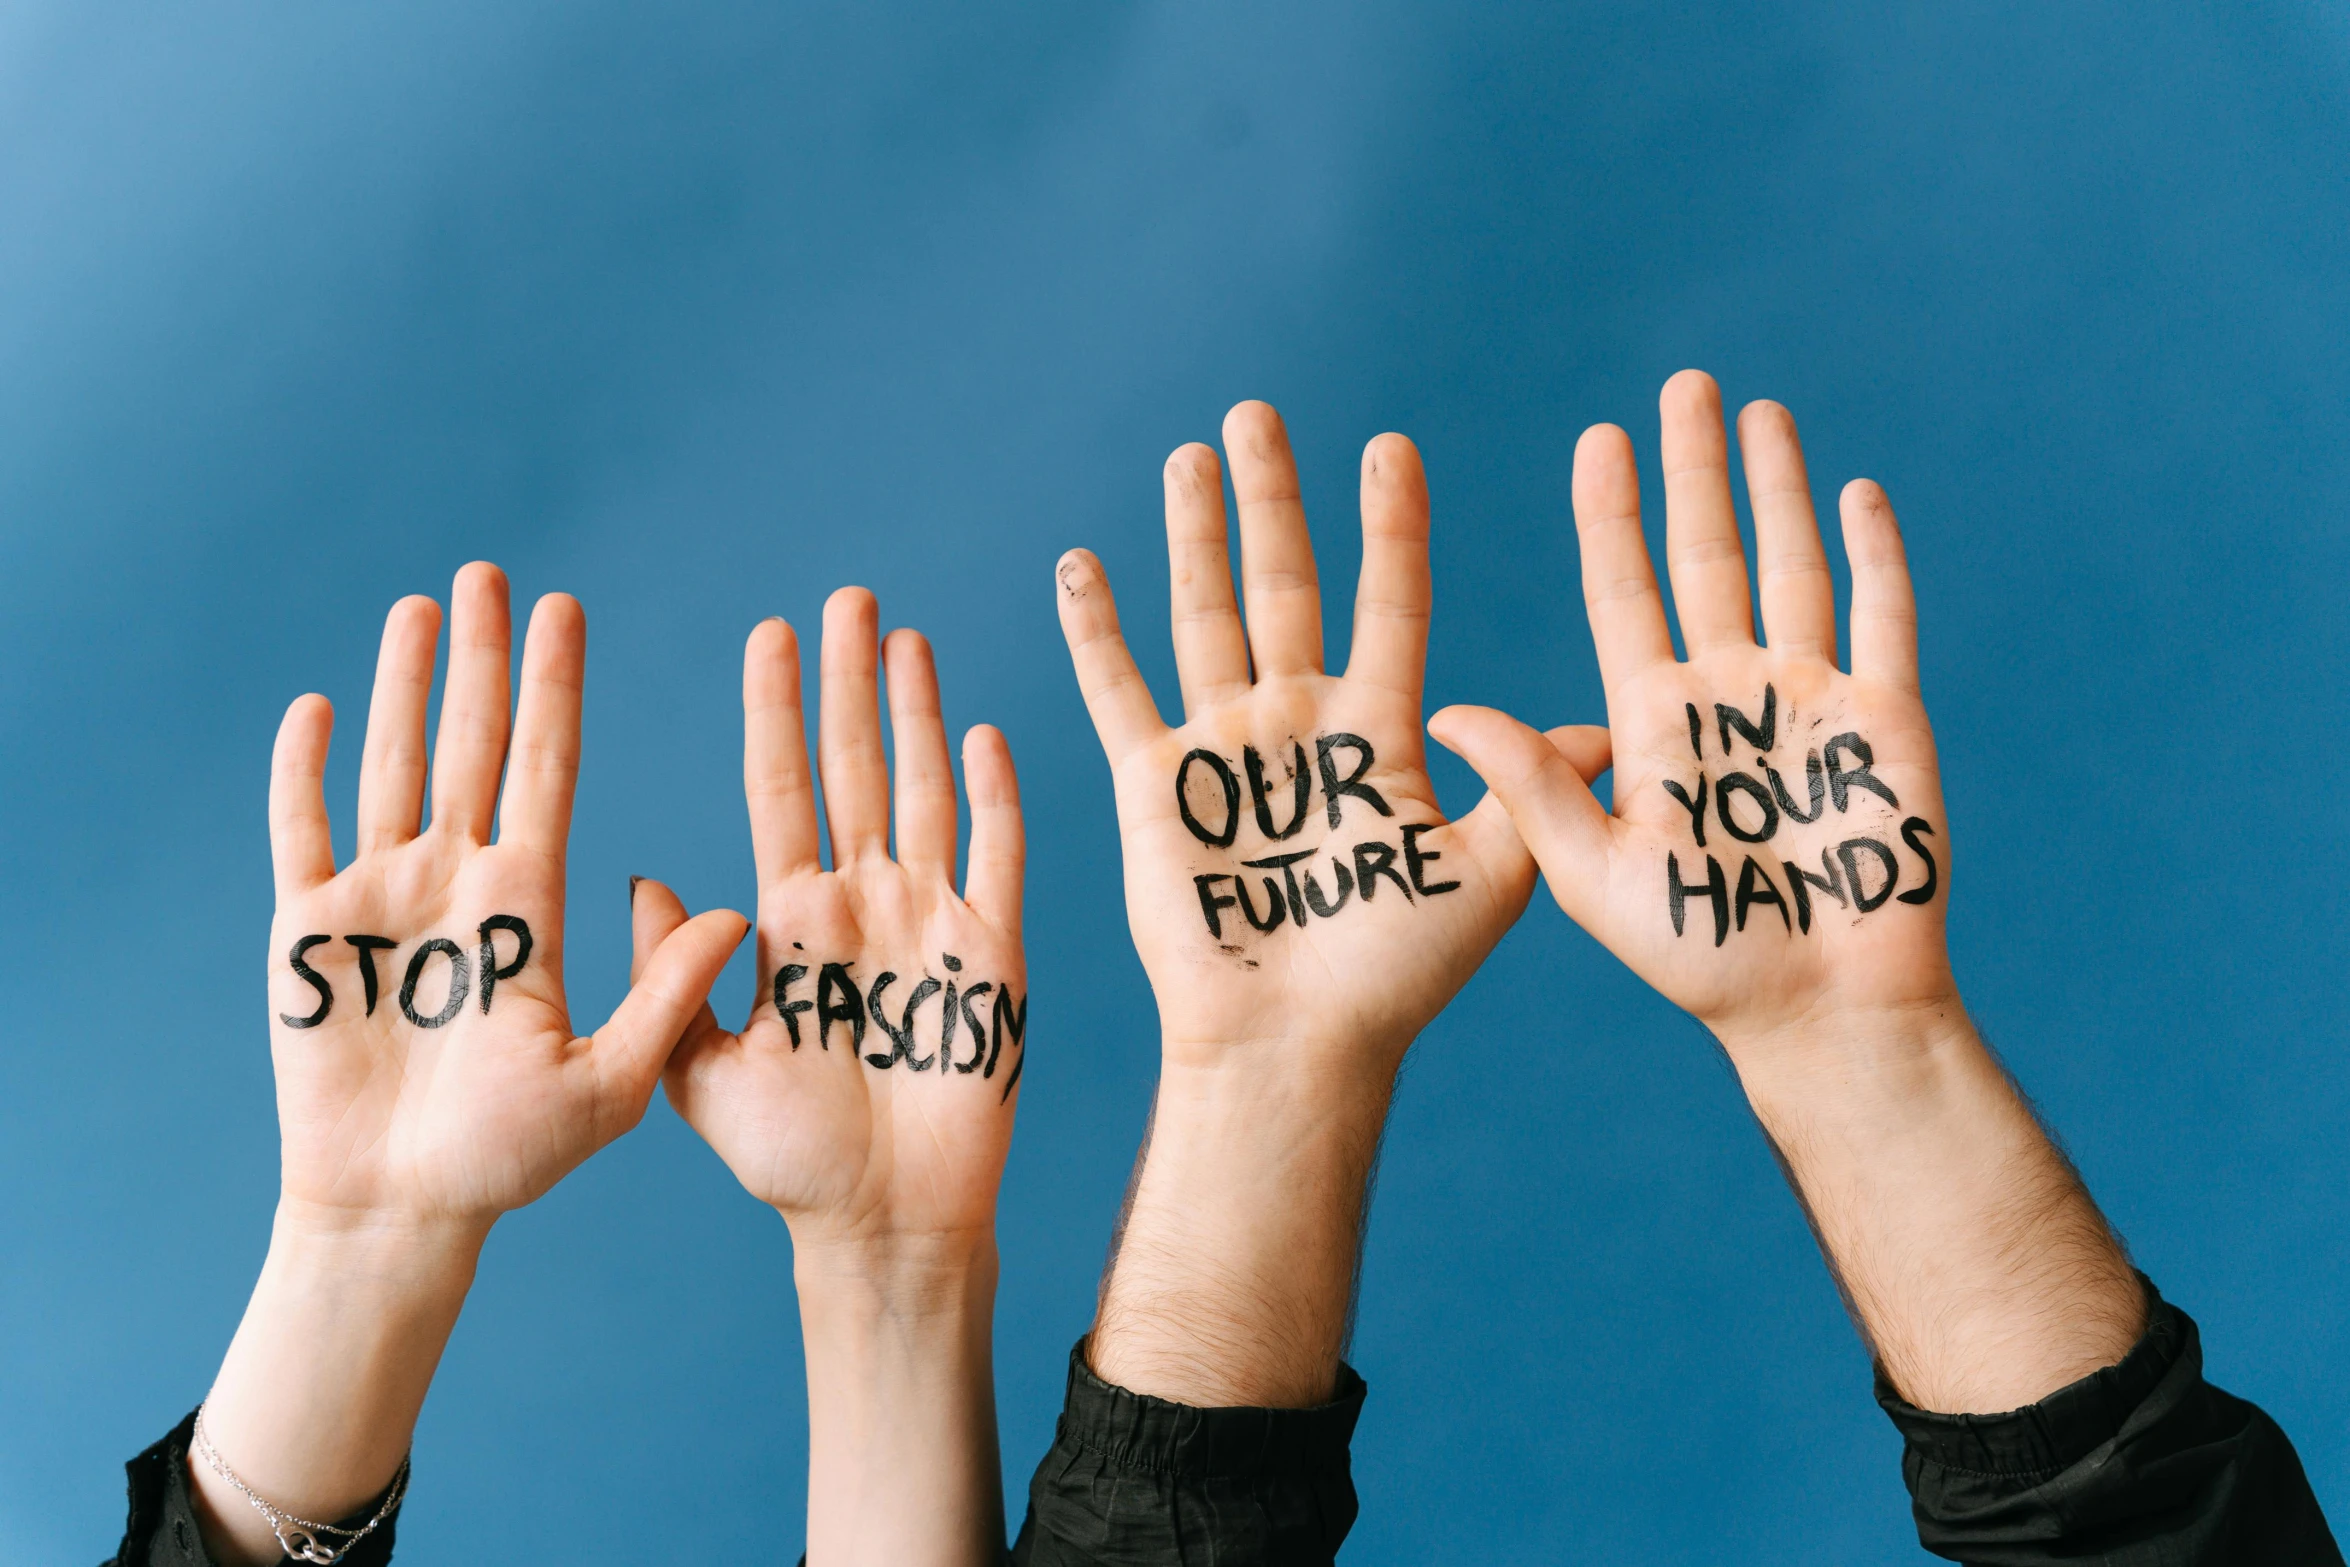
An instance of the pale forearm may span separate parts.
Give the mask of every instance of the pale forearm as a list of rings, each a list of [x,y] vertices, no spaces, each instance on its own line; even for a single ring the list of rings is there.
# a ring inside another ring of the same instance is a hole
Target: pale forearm
[[[1874,1350],[1901,1393],[1921,1407],[1953,1413],[2015,1410],[2123,1357],[2143,1330],[2144,1303],[2129,1262],[2095,1205],[1952,998],[1946,1007],[1891,1014],[1834,1016],[1778,1039],[1726,1041],[1759,1119],[1781,1153]]]
[[[1392,1071],[1357,1060],[1331,1072],[1265,1073],[1258,1064],[1228,1060],[1221,1068],[1168,1067],[1159,1085],[1153,1128],[1087,1353],[1097,1375],[1124,1388],[1195,1406],[1311,1407],[1330,1398],[1344,1344],[1366,1194],[1392,1087]]]
[[[795,1268],[807,1365],[810,1429],[808,1560],[818,1567],[974,1567],[999,1561],[1005,1537],[992,1379],[992,1313],[997,1275],[997,1252],[991,1234],[907,1242],[795,1244]]]
[[[319,1522],[339,1521],[383,1493],[407,1453],[421,1405],[472,1280],[487,1225],[319,1213],[281,1201],[265,1266],[205,1406],[205,1429],[221,1457],[254,1492],[284,1512]],[[198,1511],[214,1556],[224,1564],[276,1562],[281,1554],[264,1518],[205,1461],[189,1459]]]

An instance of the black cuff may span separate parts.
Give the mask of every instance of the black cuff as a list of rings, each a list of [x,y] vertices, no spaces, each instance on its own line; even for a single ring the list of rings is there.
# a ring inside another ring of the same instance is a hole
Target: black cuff
[[[1359,1511],[1349,1464],[1349,1443],[1368,1390],[1360,1376],[1342,1363],[1332,1401],[1311,1409],[1196,1408],[1129,1391],[1104,1382],[1087,1366],[1082,1339],[1071,1353],[1066,1402],[1053,1445],[1031,1483],[1029,1512],[1013,1554],[1022,1567],[1213,1562],[1222,1567],[1318,1567],[1331,1563]]]
[[[202,1540],[194,1510],[186,1466],[197,1412],[191,1411],[174,1429],[127,1464],[128,1508],[125,1534],[115,1558],[104,1567],[216,1567]],[[384,1567],[391,1561],[398,1507],[344,1556],[339,1567]],[[336,1521],[341,1528],[363,1528],[381,1504],[380,1496],[352,1517]],[[280,1558],[281,1567],[295,1567],[285,1558]]]
[[[2043,1563],[2095,1560],[2113,1567],[2191,1567],[2240,1562],[2276,1567],[2342,1563],[2290,1441],[2261,1410],[2204,1382],[2198,1329],[2141,1276],[2147,1299],[2147,1330],[2124,1358],[2020,1410],[1988,1415],[1931,1413],[1906,1403],[1878,1367],[1875,1396],[1906,1440],[1903,1466],[1922,1545],[1938,1554],[1987,1567],[2039,1567]]]

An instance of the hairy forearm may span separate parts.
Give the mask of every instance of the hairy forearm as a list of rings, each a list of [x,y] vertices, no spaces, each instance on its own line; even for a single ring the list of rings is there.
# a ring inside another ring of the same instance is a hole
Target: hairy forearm
[[[808,1560],[825,1567],[865,1563],[899,1567],[997,1563],[1005,1540],[992,1378],[992,1312],[999,1264],[992,1233],[881,1242],[795,1242],[795,1269],[806,1353],[810,1425]]]
[[[1096,1374],[1122,1387],[1194,1406],[1310,1407],[1330,1398],[1345,1338],[1369,1181],[1392,1088],[1391,1073],[1351,1066],[1327,1071],[1266,1072],[1261,1064],[1227,1054],[1217,1066],[1179,1066],[1174,1048],[1156,1099],[1151,1139],[1144,1153],[1087,1352]]]
[[[1773,1040],[1725,1040],[1755,1110],[1798,1189],[1860,1326],[1896,1386],[1913,1404],[1947,1413],[2018,1409],[2122,1357],[2144,1329],[2144,1299],[2125,1254],[2076,1176],[1952,998],[1940,1008],[1833,1017]]]
[[[205,1405],[205,1428],[221,1457],[253,1491],[284,1512],[319,1522],[339,1521],[383,1493],[407,1453],[421,1405],[472,1281],[487,1226],[316,1211],[282,1200],[262,1274]],[[279,1548],[264,1518],[201,1458],[188,1462],[198,1512],[211,1552],[223,1565],[279,1561]]]

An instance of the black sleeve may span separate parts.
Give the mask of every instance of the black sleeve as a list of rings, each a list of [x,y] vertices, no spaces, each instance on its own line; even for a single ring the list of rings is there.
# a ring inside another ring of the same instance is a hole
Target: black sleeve
[[[1342,1364],[1332,1402],[1311,1409],[1193,1408],[1114,1387],[1091,1373],[1081,1340],[1071,1355],[1066,1402],[1053,1445],[1031,1481],[1029,1512],[1012,1551],[1018,1567],[1328,1567],[1358,1514],[1349,1461],[1349,1443],[1367,1391],[1361,1377]]]
[[[125,1534],[115,1557],[102,1567],[216,1567],[199,1534],[186,1470],[196,1415],[193,1410],[170,1433],[127,1463],[128,1511]],[[340,1567],[385,1567],[391,1560],[398,1507],[376,1529],[358,1542],[342,1560]],[[373,1516],[380,1497],[353,1517],[339,1521],[343,1527],[360,1528]],[[282,1557],[283,1567],[295,1567]]]
[[[2095,1562],[2102,1567],[2338,1567],[2344,1563],[2290,1441],[2265,1412],[2206,1383],[2196,1325],[2147,1285],[2149,1327],[2125,1358],[2021,1410],[1991,1416],[1926,1413],[1903,1401],[1879,1368],[1876,1398],[1906,1439],[1903,1470],[1923,1546],[1940,1556],[1984,1567],[2024,1567]]]

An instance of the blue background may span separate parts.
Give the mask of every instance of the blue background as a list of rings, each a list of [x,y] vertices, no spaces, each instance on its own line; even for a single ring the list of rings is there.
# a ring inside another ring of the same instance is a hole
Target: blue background
[[[1012,1510],[1048,1435],[1155,1074],[1149,996],[1124,935],[1109,784],[1059,646],[1049,568],[1079,541],[1109,562],[1134,644],[1170,702],[1158,464],[1246,395],[1289,414],[1343,649],[1360,445],[1390,427],[1423,444],[1438,501],[1432,703],[1477,698],[1550,722],[1599,717],[1566,496],[1577,431],[1623,421],[1654,471],[1654,393],[1684,364],[1797,410],[1823,505],[1858,472],[1889,485],[1910,537],[1959,868],[1952,931],[1966,994],[2153,1275],[2203,1321],[2215,1377],[2278,1415],[2334,1508],[2350,1507],[2350,1070],[2344,1063],[2345,516],[2350,477],[2350,21],[2327,5],[1025,4],[157,4],[0,0],[0,1194],[0,1558],[95,1562],[120,1528],[120,1464],[202,1394],[263,1254],[276,1173],[263,1017],[265,756],[285,702],[323,689],[342,714],[329,793],[347,847],[360,724],[383,610],[477,556],[586,601],[594,637],[571,912],[575,1010],[600,1020],[622,989],[625,875],[664,874],[697,906],[754,898],[739,784],[739,646],[763,613],[811,625],[831,587],[860,581],[939,644],[950,721],[1009,731],[1033,813],[1034,1064],[1004,1194],[998,1372]],[[1357,1443],[1357,1561],[1916,1561],[1891,1433],[1801,1219],[1712,1046],[1542,900],[1414,1055],[1386,1149],[1354,1354],[1375,1389]],[[403,1559],[790,1560],[804,1497],[802,1376],[784,1233],[658,1101],[644,1126],[499,1230],[423,1421]],[[1538,1039],[1542,1069],[1495,1079],[1482,1041]],[[1439,782],[1456,810],[1476,791],[1448,757]]]

